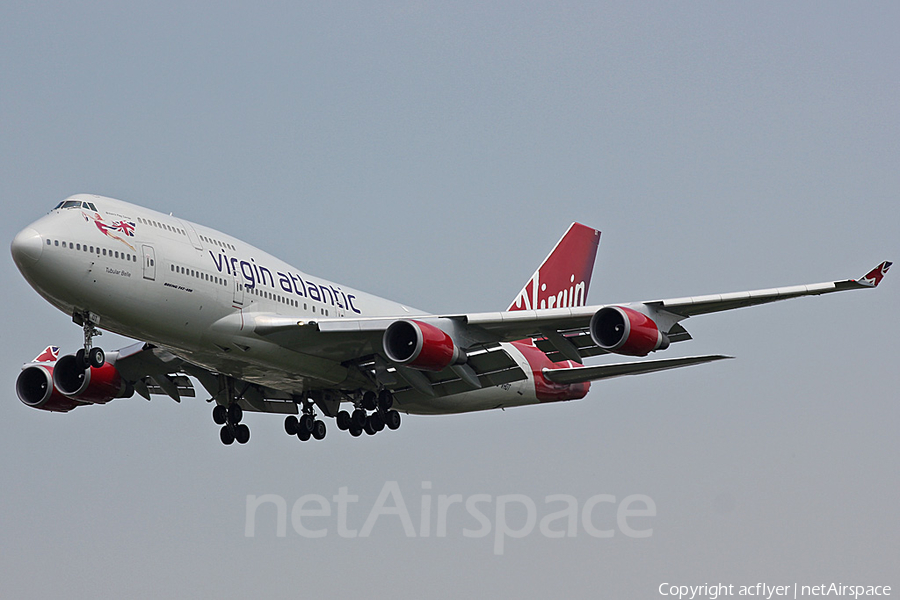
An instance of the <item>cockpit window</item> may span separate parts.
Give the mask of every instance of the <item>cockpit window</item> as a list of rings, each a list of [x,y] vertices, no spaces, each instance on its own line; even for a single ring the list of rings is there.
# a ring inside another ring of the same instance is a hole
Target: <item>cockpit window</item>
[[[59,209],[82,208],[98,212],[96,206],[92,203],[84,201],[67,200],[60,203],[54,207],[54,210]]]

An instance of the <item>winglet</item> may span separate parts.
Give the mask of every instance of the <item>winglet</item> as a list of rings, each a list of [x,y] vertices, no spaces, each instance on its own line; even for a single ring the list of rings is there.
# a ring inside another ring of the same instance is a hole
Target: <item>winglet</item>
[[[893,263],[886,260],[856,281],[857,283],[871,287],[877,287],[887,273]]]

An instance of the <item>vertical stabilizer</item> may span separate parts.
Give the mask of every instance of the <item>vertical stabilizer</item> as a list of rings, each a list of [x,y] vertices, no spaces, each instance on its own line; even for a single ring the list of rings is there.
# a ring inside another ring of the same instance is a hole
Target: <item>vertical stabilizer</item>
[[[60,351],[59,347],[55,346],[47,346],[38,356],[33,359],[32,363],[54,363],[58,360]]]
[[[600,231],[578,223],[573,223],[523,288],[509,308],[508,311],[585,306],[593,268],[600,237]]]

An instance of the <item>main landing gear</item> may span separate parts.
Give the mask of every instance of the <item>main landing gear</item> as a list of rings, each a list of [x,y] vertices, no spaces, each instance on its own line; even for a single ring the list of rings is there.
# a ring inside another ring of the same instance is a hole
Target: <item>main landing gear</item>
[[[99,323],[99,317],[87,310],[83,313],[75,313],[73,316],[73,321],[82,326],[84,334],[84,347],[76,352],[76,360],[86,369],[90,367],[101,368],[105,362],[105,353],[100,347],[92,347],[92,337],[102,335],[102,332],[94,326]]]
[[[339,429],[348,431],[352,436],[357,437],[364,432],[370,435],[380,432],[386,427],[392,430],[399,428],[401,421],[400,413],[392,408],[394,399],[392,393],[388,390],[382,390],[377,394],[372,391],[366,391],[355,405],[353,412],[341,411],[337,414],[336,421]]]
[[[302,407],[302,415],[298,418],[293,415],[286,417],[284,425],[285,430],[288,435],[295,435],[302,441],[308,441],[311,437],[319,441],[325,437],[327,430],[326,425],[323,421],[316,418],[316,414],[312,403],[308,400],[304,400]]]
[[[227,406],[221,405],[216,405],[213,410],[212,415],[215,423],[222,426],[220,433],[220,438],[223,444],[230,445],[236,441],[240,444],[246,444],[250,438],[250,431],[249,427],[241,422],[243,412],[238,403],[234,402]]]

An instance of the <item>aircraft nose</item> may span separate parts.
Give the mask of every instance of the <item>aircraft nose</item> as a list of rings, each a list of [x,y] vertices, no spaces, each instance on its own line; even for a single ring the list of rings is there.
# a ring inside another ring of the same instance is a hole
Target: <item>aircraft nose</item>
[[[43,240],[40,234],[35,229],[28,227],[19,232],[14,239],[11,245],[11,252],[14,260],[20,268],[30,267],[37,263],[41,256],[43,248]]]

